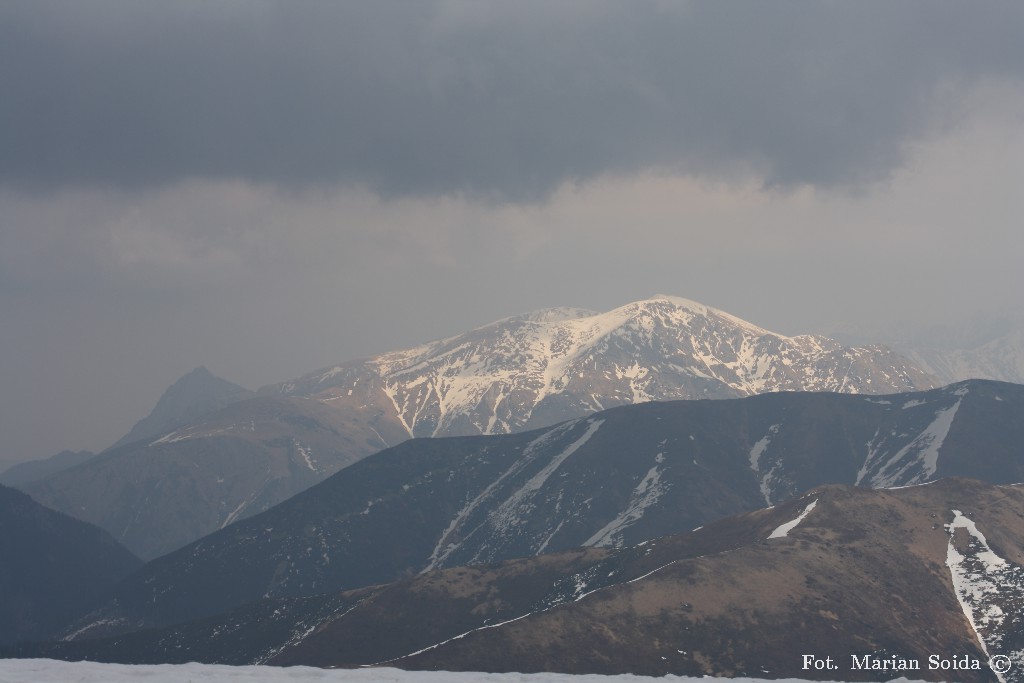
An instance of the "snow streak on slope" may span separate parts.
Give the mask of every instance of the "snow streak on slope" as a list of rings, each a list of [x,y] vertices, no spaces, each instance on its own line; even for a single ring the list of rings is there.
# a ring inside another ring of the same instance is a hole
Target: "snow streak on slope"
[[[588,420],[589,426],[583,435],[558,454],[554,458],[495,510],[490,517],[494,524],[494,528],[498,533],[505,532],[520,525],[524,515],[528,514],[529,500],[543,485],[555,470],[569,457],[588,441],[603,423],[604,419]]]
[[[766,472],[764,472],[760,461],[762,456],[765,452],[773,436],[777,433],[782,424],[774,424],[769,429],[766,435],[756,442],[752,448],[749,457],[750,464],[751,468],[756,475],[760,477],[759,487],[767,506],[772,506],[770,483],[776,470],[777,465],[772,467]]]
[[[953,509],[954,519],[948,526],[949,538],[946,563],[949,568],[957,599],[983,650],[989,658],[999,655],[1008,657],[1013,665],[1007,674],[995,673],[1002,682],[1024,680],[1024,642],[1020,642],[1021,610],[1024,605],[1024,569],[1008,562],[991,550],[987,540],[975,523],[960,511]],[[969,537],[964,554],[957,550],[955,534],[961,528]]]
[[[882,450],[876,436],[868,445],[868,454],[856,480],[856,485],[860,485],[865,476],[872,472],[868,485],[873,488],[887,488],[898,485],[909,485],[922,483],[932,478],[937,468],[939,451],[949,431],[962,400],[962,394],[952,406],[938,410],[930,424],[910,442],[884,463],[880,464]]]
[[[578,602],[597,592],[611,588],[638,582],[676,563],[676,559],[638,577],[623,582],[606,580],[615,573],[613,572],[601,577],[596,587],[591,587],[591,582],[598,578],[599,573],[604,574],[601,565],[595,565],[584,571],[555,582],[556,590],[560,584],[564,586],[571,581],[573,588],[571,594],[562,593],[549,596],[531,611],[497,623],[479,626],[405,655],[393,658],[373,665],[391,664],[436,649],[454,641],[460,640],[474,633],[501,627],[535,615],[544,613],[569,601]],[[607,680],[612,681],[615,676],[606,676]],[[672,679],[672,675],[666,675],[665,679]]]
[[[668,488],[668,484],[660,481],[661,473],[659,467],[664,461],[664,453],[658,453],[655,459],[657,464],[650,469],[633,491],[627,508],[614,519],[585,542],[583,546],[608,547],[616,547],[621,538],[616,538],[624,529],[642,518],[646,509],[654,505]]]
[[[302,444],[297,440],[293,439],[293,445],[296,451],[301,457],[306,467],[314,473],[319,472],[319,468],[314,463],[310,456],[312,455],[312,450]]]
[[[256,494],[252,494],[251,496],[244,500],[231,512],[226,516],[220,527],[222,529],[234,521],[249,504],[251,504]]]
[[[787,537],[789,532],[797,526],[816,506],[817,498],[808,505],[804,509],[797,518],[781,525],[774,530],[767,538],[771,539]]]
[[[548,430],[528,444],[519,458],[493,482],[457,513],[439,539],[423,572],[429,571],[442,565],[452,553],[458,549],[462,542],[477,530],[479,526],[464,534],[463,527],[472,514],[486,501],[496,495],[503,484],[525,470],[547,446],[574,429],[580,421],[573,421]],[[536,493],[559,466],[589,440],[605,420],[589,420],[587,428],[583,434],[554,457],[541,469],[512,494],[487,517],[497,531],[505,531],[518,524],[522,508],[528,505],[528,499]],[[541,551],[546,546],[547,540],[537,551]]]

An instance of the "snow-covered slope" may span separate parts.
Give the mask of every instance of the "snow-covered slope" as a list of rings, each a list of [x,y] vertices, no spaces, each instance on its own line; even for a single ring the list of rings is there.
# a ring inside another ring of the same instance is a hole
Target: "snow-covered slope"
[[[1019,679],[1024,663],[1024,635],[1021,631],[1019,614],[1024,603],[1024,568],[1003,558],[992,550],[985,536],[978,528],[976,523],[959,510],[953,509],[954,520],[946,526],[950,534],[946,563],[949,568],[957,599],[981,647],[989,657],[1002,657],[1015,672],[1009,677],[998,671],[997,676],[1002,683]],[[962,532],[958,540],[958,530]]]
[[[265,683],[312,682],[337,683],[644,683],[653,679],[647,676],[623,675],[616,676],[553,674],[500,674],[465,672],[411,672],[388,668],[348,670],[333,670],[304,667],[231,666],[198,664],[134,666],[88,662],[71,663],[52,660],[0,660],[0,683],[31,681],[38,683],[65,683],[72,680],[82,683],[132,683],[140,680],[149,683],[178,683],[184,680],[207,683],[227,683],[241,680]],[[702,679],[694,677],[667,676],[661,679],[667,683],[691,683]],[[734,683],[755,683],[764,679],[737,678]],[[784,679],[773,683],[795,683],[797,679]]]
[[[655,400],[739,397],[769,392],[798,390],[849,393],[890,393],[935,387],[933,379],[884,346],[846,347],[828,338],[811,335],[789,337],[766,330],[724,312],[679,297],[659,296],[602,313],[568,308],[552,309],[501,320],[473,331],[420,346],[330,368],[262,391],[317,397],[325,402],[359,400],[394,412],[411,436],[432,436],[509,433],[546,425],[620,405]]]

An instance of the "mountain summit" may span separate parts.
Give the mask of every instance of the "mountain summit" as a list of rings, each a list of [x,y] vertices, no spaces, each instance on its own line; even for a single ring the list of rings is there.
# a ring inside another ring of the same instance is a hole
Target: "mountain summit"
[[[826,391],[844,393],[894,393],[935,387],[934,379],[891,350],[881,346],[847,347],[836,341],[816,335],[785,336],[764,329],[722,311],[683,298],[658,296],[601,313],[572,308],[549,309],[498,321],[457,336],[312,373],[297,380],[261,390],[335,401],[375,404],[395,413],[410,436],[472,435],[514,432],[544,426],[619,405],[656,400],[732,398],[777,391]]]
[[[205,366],[200,366],[180,378],[164,392],[151,413],[134,425],[131,431],[116,442],[111,448],[116,448],[120,446],[163,434],[186,424],[206,414],[253,396],[251,391],[215,376]]]

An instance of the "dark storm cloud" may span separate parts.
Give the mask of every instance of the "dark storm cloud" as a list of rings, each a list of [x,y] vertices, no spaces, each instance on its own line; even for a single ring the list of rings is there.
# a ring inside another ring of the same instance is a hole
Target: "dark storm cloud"
[[[107,184],[125,187],[161,185],[190,177],[243,179],[297,185],[340,182],[366,185],[385,195],[463,193],[507,199],[543,197],[561,182],[654,168],[713,174],[759,172],[768,184],[846,185],[879,179],[901,161],[901,147],[935,123],[935,95],[985,77],[1020,79],[1024,73],[1024,6],[1019,3],[903,3],[427,2],[236,2],[112,0],[76,1],[29,0],[0,3],[0,182],[20,188]]]

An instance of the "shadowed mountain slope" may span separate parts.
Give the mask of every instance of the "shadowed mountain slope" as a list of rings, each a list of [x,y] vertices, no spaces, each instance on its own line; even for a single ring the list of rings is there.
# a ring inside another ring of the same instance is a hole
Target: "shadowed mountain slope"
[[[365,413],[340,413],[311,398],[259,397],[238,402],[152,441],[135,442],[108,451],[80,465],[22,487],[40,502],[111,531],[113,536],[143,558],[154,558],[240,519],[264,511],[382,446],[376,431],[389,433],[385,424],[378,422],[379,431],[367,425]]]
[[[690,529],[725,516],[761,508],[818,485],[833,482],[876,488],[916,484],[948,476],[973,476],[999,483],[1024,481],[1020,444],[1024,442],[1024,386],[978,381],[925,392],[878,397],[801,393],[765,395],[730,401],[681,401],[622,407],[540,431],[514,435],[413,440],[360,461],[322,483],[257,516],[239,522],[154,562],[117,588],[114,600],[76,625],[85,636],[178,622],[214,614],[263,597],[299,596],[390,581],[430,569],[491,562],[584,546],[619,547]]]
[[[1013,665],[1001,681],[1024,681],[1024,625],[1019,616],[1024,603],[1024,491],[1021,486],[998,486],[955,477],[920,486],[885,491],[834,485],[820,486],[778,506],[720,520],[693,531],[616,549],[580,549],[495,564],[437,570],[390,584],[307,598],[266,599],[205,620],[108,639],[22,648],[15,654],[132,662],[191,661],[340,667],[381,664],[411,669],[665,675],[786,677],[831,680],[891,680],[902,674],[913,680],[995,681],[988,657],[1007,656]],[[804,668],[807,652],[833,664],[833,669]]]
[[[87,608],[106,590],[143,564],[101,529],[43,507],[22,492],[0,485],[0,643],[40,638],[50,635],[73,615]]]
[[[94,457],[96,454],[89,451],[70,451],[66,450],[44,459],[24,462],[12,466],[0,474],[0,484],[19,488],[30,483],[70,468]]]

